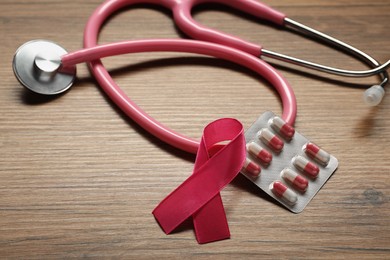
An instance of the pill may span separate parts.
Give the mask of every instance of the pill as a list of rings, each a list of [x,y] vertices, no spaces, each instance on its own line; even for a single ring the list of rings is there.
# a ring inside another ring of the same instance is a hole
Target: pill
[[[304,150],[306,154],[314,159],[321,164],[325,166],[328,165],[328,164],[330,160],[330,154],[323,150],[318,146],[313,143],[310,142],[305,145]]]
[[[275,195],[280,198],[281,198],[291,205],[296,204],[296,203],[298,199],[297,195],[293,190],[289,189],[286,185],[279,181],[276,181],[272,183],[270,188]]]
[[[308,180],[302,176],[297,173],[293,170],[289,168],[287,168],[281,171],[281,177],[285,180],[289,182],[297,189],[302,192],[306,191],[306,190],[308,186]]]
[[[294,136],[295,132],[295,129],[284,121],[284,120],[279,117],[276,116],[272,118],[270,123],[272,128],[280,134],[289,139],[290,139]]]
[[[314,178],[319,174],[319,167],[305,158],[301,156],[295,156],[293,159],[293,164],[296,168],[305,173],[309,175]]]
[[[260,174],[261,170],[260,166],[258,165],[248,158],[246,158],[245,162],[243,167],[244,171],[250,174],[254,177],[256,177]]]
[[[277,136],[274,134],[268,129],[265,128],[260,131],[260,135],[259,136],[261,140],[262,141],[268,146],[270,147],[277,152],[281,151],[282,150],[284,146],[284,142]]]
[[[248,152],[255,156],[262,162],[268,164],[272,161],[272,154],[267,150],[262,147],[258,144],[254,142],[251,142],[247,144],[247,148]]]

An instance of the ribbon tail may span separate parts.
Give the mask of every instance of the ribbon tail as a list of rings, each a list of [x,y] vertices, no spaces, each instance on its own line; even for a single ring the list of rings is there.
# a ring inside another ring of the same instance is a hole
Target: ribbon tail
[[[226,216],[221,197],[219,193],[214,197],[194,214],[193,215],[193,221],[196,237],[199,244],[202,244],[211,242],[230,238],[230,233]]]

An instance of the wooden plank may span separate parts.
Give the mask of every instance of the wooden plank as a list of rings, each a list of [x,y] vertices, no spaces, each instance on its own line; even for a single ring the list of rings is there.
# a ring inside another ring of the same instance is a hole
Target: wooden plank
[[[221,193],[232,233],[232,239],[200,246],[196,242],[190,222],[168,237],[162,232],[151,213],[155,206],[191,173],[195,157],[168,146],[144,131],[115,107],[91,78],[85,65],[78,65],[79,80],[69,92],[57,98],[48,99],[29,94],[17,82],[11,69],[12,57],[18,46],[28,40],[44,38],[57,42],[70,51],[82,47],[82,34],[87,18],[102,1],[20,1],[2,0],[0,7],[1,64],[0,68],[0,256],[5,259],[82,258],[177,258],[200,259],[220,258],[367,259],[390,259],[389,155],[390,149],[390,100],[387,95],[378,108],[367,108],[361,101],[362,89],[352,87],[356,84],[373,84],[377,79],[347,79],[277,67],[294,87],[299,107],[296,129],[339,158],[340,167],[302,214],[294,215],[276,204],[244,178],[240,176]],[[198,139],[206,123],[221,117],[236,117],[248,128],[258,115],[267,110],[280,114],[282,110],[279,98],[270,85],[253,73],[231,63],[197,55],[164,53],[145,53],[105,59],[105,63],[119,84],[138,105],[166,125],[184,134]],[[335,36],[369,53],[382,63],[390,58],[390,2],[386,0],[331,1],[285,0],[267,0],[267,4],[277,7],[291,18]],[[195,19],[204,24],[262,45],[268,49],[343,68],[362,69],[367,68],[349,57],[285,31],[276,29],[252,17],[219,5],[205,5],[194,10]],[[101,43],[128,39],[184,37],[171,22],[171,13],[163,8],[139,5],[114,16],[101,32]]]

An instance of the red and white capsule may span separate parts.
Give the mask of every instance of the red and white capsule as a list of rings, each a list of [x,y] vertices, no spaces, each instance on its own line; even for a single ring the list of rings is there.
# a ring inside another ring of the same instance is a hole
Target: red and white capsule
[[[262,162],[266,164],[269,164],[272,160],[272,154],[267,150],[262,147],[258,144],[254,142],[251,142],[247,144],[247,149],[249,153],[255,156]]]
[[[282,170],[281,175],[282,178],[293,185],[296,189],[302,192],[306,191],[308,186],[308,180],[302,176],[297,173],[293,170],[289,168],[285,168],[287,169]]]
[[[279,152],[283,149],[284,145],[284,142],[277,136],[268,129],[265,128],[261,130],[259,136],[260,140],[264,142],[267,146],[271,147],[274,151]]]
[[[296,168],[305,173],[309,175],[314,178],[315,178],[318,176],[319,172],[320,171],[318,166],[307,159],[301,156],[295,156],[293,159],[293,164]]]
[[[272,118],[270,122],[272,128],[280,134],[285,137],[289,139],[290,139],[294,136],[295,132],[295,129],[284,121],[284,120],[279,117],[276,116]]]
[[[330,160],[330,154],[320,148],[320,147],[313,143],[310,142],[305,145],[304,150],[307,155],[314,159],[319,163],[325,166],[328,165],[328,164]]]
[[[248,173],[254,177],[258,177],[261,171],[261,170],[260,166],[248,158],[246,158],[246,159],[243,166],[243,170]]]
[[[270,188],[275,195],[280,198],[281,198],[289,204],[292,205],[296,204],[297,200],[298,202],[298,197],[296,193],[292,190],[287,187],[286,185],[279,181],[274,181],[270,186]]]

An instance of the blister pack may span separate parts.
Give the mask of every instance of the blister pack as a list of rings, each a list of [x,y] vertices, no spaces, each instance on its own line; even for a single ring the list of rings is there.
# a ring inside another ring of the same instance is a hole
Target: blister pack
[[[287,208],[294,213],[298,213],[302,211],[321,188],[338,167],[338,161],[335,157],[328,153],[299,133],[292,127],[284,122],[280,117],[276,116],[271,112],[264,112],[245,133],[247,148],[247,157],[242,172],[245,176],[260,188]]]

